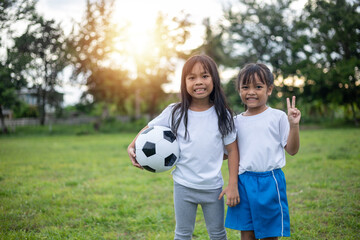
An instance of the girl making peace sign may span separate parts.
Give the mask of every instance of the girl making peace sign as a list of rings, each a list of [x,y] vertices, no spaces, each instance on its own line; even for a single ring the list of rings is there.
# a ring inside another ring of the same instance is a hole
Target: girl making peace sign
[[[286,191],[286,183],[284,174],[281,168],[285,166],[285,150],[291,155],[297,154],[299,147],[299,125],[301,113],[295,106],[295,95],[292,99],[292,104],[287,97],[287,115],[282,111],[267,106],[267,101],[273,90],[274,77],[270,70],[263,64],[256,64],[252,63],[245,66],[240,72],[237,81],[237,90],[246,108],[245,112],[235,117],[235,125],[237,129],[237,135],[240,158],[238,184],[240,199],[240,204],[228,208],[225,227],[241,231],[241,239],[276,239],[281,236],[290,237],[290,221]]]

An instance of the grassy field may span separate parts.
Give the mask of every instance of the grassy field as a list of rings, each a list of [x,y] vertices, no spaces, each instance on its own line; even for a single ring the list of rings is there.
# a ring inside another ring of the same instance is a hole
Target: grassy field
[[[172,179],[169,172],[155,174],[134,168],[127,156],[126,147],[135,134],[110,134],[33,136],[0,137],[0,239],[101,239],[168,240],[173,238],[174,220]],[[335,129],[331,130],[305,130],[301,132],[301,150],[295,157],[288,156],[284,171],[286,175],[291,221],[291,239],[360,239],[360,129]],[[201,208],[199,208],[193,239],[208,239]],[[227,230],[229,239],[240,239],[237,231]],[[224,161],[223,172],[227,180],[227,165]]]

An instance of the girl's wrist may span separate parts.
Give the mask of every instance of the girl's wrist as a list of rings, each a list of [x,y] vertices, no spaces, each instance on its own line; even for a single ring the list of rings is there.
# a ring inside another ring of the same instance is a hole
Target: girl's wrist
[[[235,182],[236,181],[233,182],[229,181],[228,186],[237,186],[238,185],[237,181]]]
[[[290,128],[299,128],[299,123],[290,123]]]

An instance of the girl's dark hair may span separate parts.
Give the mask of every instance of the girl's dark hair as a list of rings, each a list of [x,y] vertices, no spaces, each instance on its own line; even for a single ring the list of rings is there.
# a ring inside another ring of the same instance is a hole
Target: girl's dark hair
[[[213,90],[210,95],[210,101],[214,104],[216,113],[218,117],[218,122],[219,130],[223,137],[230,133],[234,128],[233,113],[228,104],[226,100],[225,95],[221,87],[220,79],[218,71],[217,66],[213,59],[208,56],[204,55],[196,55],[189,58],[185,63],[182,70],[181,83],[181,102],[175,104],[172,110],[171,127],[173,132],[176,134],[182,119],[184,120],[185,130],[185,139],[188,135],[187,124],[188,126],[188,110],[191,103],[192,99],[191,95],[187,92],[186,87],[186,77],[191,71],[193,67],[196,63],[201,63],[202,67],[211,75],[213,83]]]
[[[274,77],[269,68],[265,65],[261,63],[250,63],[246,65],[245,65],[243,69],[239,72],[238,77],[236,83],[236,88],[239,92],[240,88],[240,84],[245,84],[246,85],[254,83],[255,79],[255,76],[257,76],[259,80],[263,83],[267,85],[267,87],[272,86],[274,83]]]

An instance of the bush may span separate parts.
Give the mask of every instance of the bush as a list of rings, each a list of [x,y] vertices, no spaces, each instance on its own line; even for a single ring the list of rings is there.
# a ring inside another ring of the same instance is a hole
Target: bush
[[[136,133],[140,131],[147,124],[147,120],[145,118],[134,121],[125,122],[119,121],[114,118],[109,119],[100,123],[97,129],[93,126],[97,123],[90,123],[73,125],[57,124],[53,124],[42,126],[20,126],[16,127],[12,133],[16,135],[84,135],[100,133]]]

